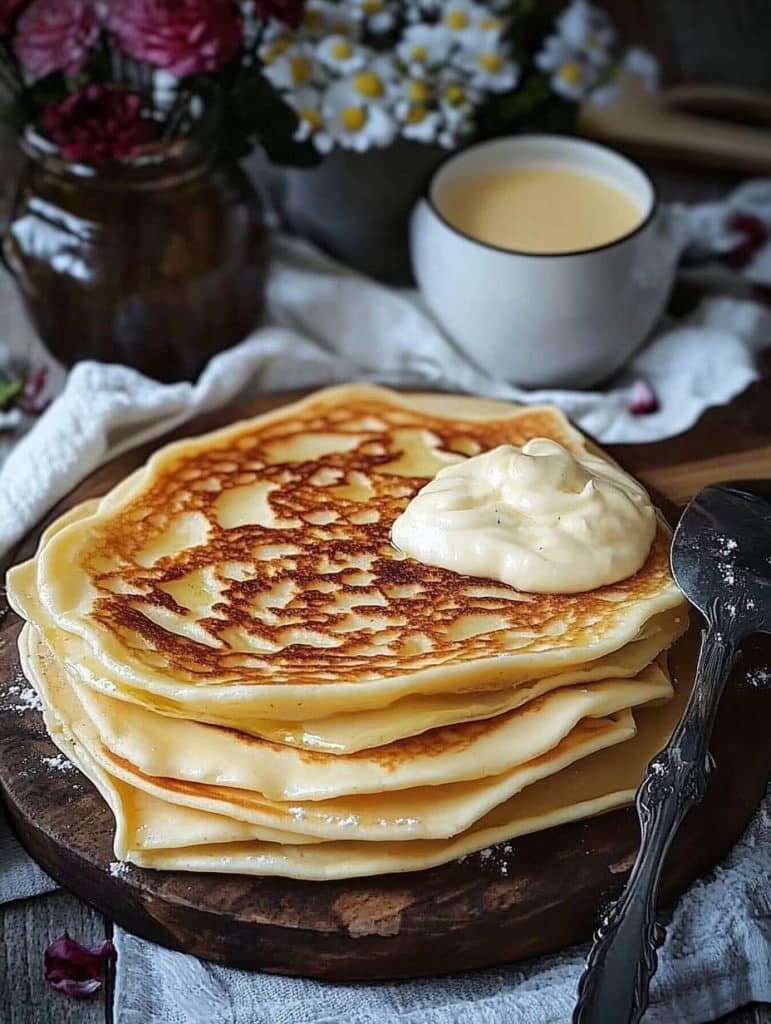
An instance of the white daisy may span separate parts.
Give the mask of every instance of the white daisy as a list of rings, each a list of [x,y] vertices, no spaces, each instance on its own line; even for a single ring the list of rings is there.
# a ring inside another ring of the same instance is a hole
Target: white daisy
[[[407,28],[396,49],[397,55],[406,67],[409,73],[419,77],[434,67],[444,65],[448,59],[454,44],[451,34],[440,25],[417,24]]]
[[[311,43],[298,42],[282,48],[265,61],[264,76],[277,88],[284,91],[292,90],[325,80],[325,75],[315,59],[314,49]]]
[[[390,92],[396,103],[406,107],[415,104],[425,106],[434,105],[437,98],[436,83],[430,80],[407,75],[396,79],[392,82]]]
[[[352,90],[363,102],[381,104],[385,103],[391,93],[393,85],[393,78],[377,69],[377,65],[368,65],[348,78]]]
[[[469,0],[448,0],[442,5],[441,18],[441,25],[456,36],[467,34],[474,29],[477,24],[489,15],[489,11],[480,5]]]
[[[565,40],[558,36],[550,36],[544,42],[543,49],[535,56],[535,63],[542,70],[550,74],[551,85],[554,92],[570,100],[579,101],[583,99],[597,82],[599,72],[596,66],[587,60],[585,56],[568,45]]]
[[[318,152],[326,154],[333,148],[333,140],[325,128],[324,118],[321,111],[322,93],[317,89],[306,87],[295,90],[286,97],[288,101],[297,113],[299,119],[295,137],[299,141],[311,140]]]
[[[258,54],[264,65],[270,65],[280,56],[293,46],[297,41],[295,37],[285,31],[266,35],[258,50]]]
[[[489,9],[480,7],[477,12],[473,24],[473,29],[479,32],[501,34],[506,27],[506,20]]]
[[[437,88],[439,110],[442,116],[442,128],[437,141],[446,148],[453,148],[473,131],[475,109],[481,100],[482,93],[469,85],[467,81],[461,80],[450,72],[446,72],[440,79]]]
[[[461,81],[453,75],[447,73],[440,78],[438,90],[438,99],[439,107],[446,121],[451,125],[458,125],[470,121],[473,117],[474,110],[482,98],[480,91],[470,86],[465,80]]]
[[[437,110],[431,110],[426,104],[419,102],[410,102],[406,100],[396,104],[396,112],[401,128],[401,134],[408,139],[424,143],[432,143],[437,141],[442,125],[442,116]]]
[[[339,75],[347,75],[364,67],[370,51],[345,36],[339,35],[328,35],[317,44],[316,54],[321,64],[329,70]]]
[[[322,111],[326,130],[334,141],[343,147],[359,152],[365,151],[373,147],[386,147],[396,138],[397,127],[393,119],[384,106],[378,103],[364,102],[349,80],[340,80],[329,87],[322,101]]]
[[[605,13],[585,0],[573,0],[557,21],[557,31],[564,41],[591,63],[600,66],[607,64],[610,59],[610,50],[614,42],[615,34],[609,18]]]
[[[363,23],[370,32],[377,34],[387,32],[394,27],[396,19],[394,5],[390,0],[350,0],[351,6],[355,14]]]
[[[481,46],[467,46],[457,56],[457,63],[468,75],[468,79],[471,85],[488,92],[505,92],[514,88],[519,80],[519,67],[510,57],[507,50],[497,41],[486,39]]]
[[[360,22],[355,13],[349,9],[348,5],[331,2],[327,0],[308,0],[304,8],[300,31],[305,38],[320,39],[328,35],[342,35],[352,39],[359,39]]]
[[[660,65],[657,59],[653,54],[641,47],[632,47],[626,53],[623,62],[624,68],[640,78],[648,91],[654,92],[658,89],[660,74]]]

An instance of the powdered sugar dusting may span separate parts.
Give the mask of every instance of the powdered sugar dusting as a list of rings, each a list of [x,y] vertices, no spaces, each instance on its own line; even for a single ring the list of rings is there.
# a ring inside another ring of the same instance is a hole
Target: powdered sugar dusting
[[[50,769],[58,771],[67,772],[75,771],[75,766],[66,758],[64,754],[60,752],[56,756],[42,757],[42,764]]]
[[[512,859],[515,851],[512,843],[505,842],[458,858],[458,863],[476,862],[487,871],[492,871],[503,877],[508,877],[512,870]]]
[[[734,538],[724,536],[717,538],[717,549],[721,560],[718,563],[718,569],[725,583],[729,586],[733,586],[736,582],[735,571],[735,567],[733,561],[734,554],[738,547],[738,543]]]
[[[325,822],[344,829],[359,826],[359,817],[355,814],[350,814],[344,817],[338,817],[337,815],[329,814],[323,815]]]
[[[42,704],[38,695],[34,689],[24,679],[24,681],[10,685],[6,691],[13,701],[9,709],[21,715],[29,710],[42,711]]]
[[[750,686],[758,688],[771,685],[771,670],[765,667],[757,667],[748,671],[745,676],[745,680]]]

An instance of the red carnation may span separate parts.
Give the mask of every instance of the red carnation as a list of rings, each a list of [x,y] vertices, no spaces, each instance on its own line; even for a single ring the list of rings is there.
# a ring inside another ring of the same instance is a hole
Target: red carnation
[[[110,0],[108,11],[108,26],[125,52],[135,58],[165,69],[177,76],[216,71],[236,55],[243,45],[243,26],[239,9],[234,0]]]
[[[22,65],[33,78],[38,79],[57,71],[75,74],[83,67],[89,51],[99,36],[99,21],[94,0],[33,0],[19,18],[14,46]]]
[[[263,20],[275,19],[296,28],[302,20],[304,0],[255,0],[255,9],[257,16]]]
[[[12,29],[15,17],[26,0],[0,0],[0,37],[10,33]]]
[[[142,100],[138,95],[109,86],[90,85],[81,91],[60,102],[49,104],[42,113],[41,125],[48,138],[57,145],[62,153],[73,162],[96,166],[100,166],[115,160],[135,155],[138,148],[152,139],[155,133],[155,124],[141,115]]]

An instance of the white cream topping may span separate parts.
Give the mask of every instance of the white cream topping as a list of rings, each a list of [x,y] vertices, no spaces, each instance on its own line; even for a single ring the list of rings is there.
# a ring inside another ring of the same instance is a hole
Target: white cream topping
[[[627,578],[639,570],[648,556],[656,531],[656,513],[644,488],[617,466],[585,451],[576,457],[551,439],[535,438],[520,448],[507,444],[444,468],[416,495],[392,526],[392,542],[405,554],[425,564],[445,568],[464,575],[494,579],[522,591],[540,593],[572,593],[586,591]]]

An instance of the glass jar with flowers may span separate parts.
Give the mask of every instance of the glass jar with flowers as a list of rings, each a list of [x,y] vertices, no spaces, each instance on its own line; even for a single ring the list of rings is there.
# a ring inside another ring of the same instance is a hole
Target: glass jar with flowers
[[[5,262],[15,276],[33,322],[50,351],[66,365],[87,357],[128,364],[163,380],[194,378],[213,353],[242,339],[256,323],[263,301],[265,230],[261,202],[237,161],[258,142],[277,157],[297,132],[298,118],[264,76],[258,52],[266,25],[290,27],[301,17],[300,0],[113,0],[0,0],[0,87],[4,94],[3,112],[14,120],[26,161],[3,247]]]
[[[309,0],[299,25],[270,24],[258,51],[267,77],[299,115],[297,138],[317,154],[317,167],[292,168],[279,176],[279,203],[288,224],[349,264],[387,281],[408,279],[407,216],[434,167],[451,151],[473,140],[524,130],[572,130],[580,101],[607,84],[615,68],[613,57],[614,29],[605,13],[584,0]]]

